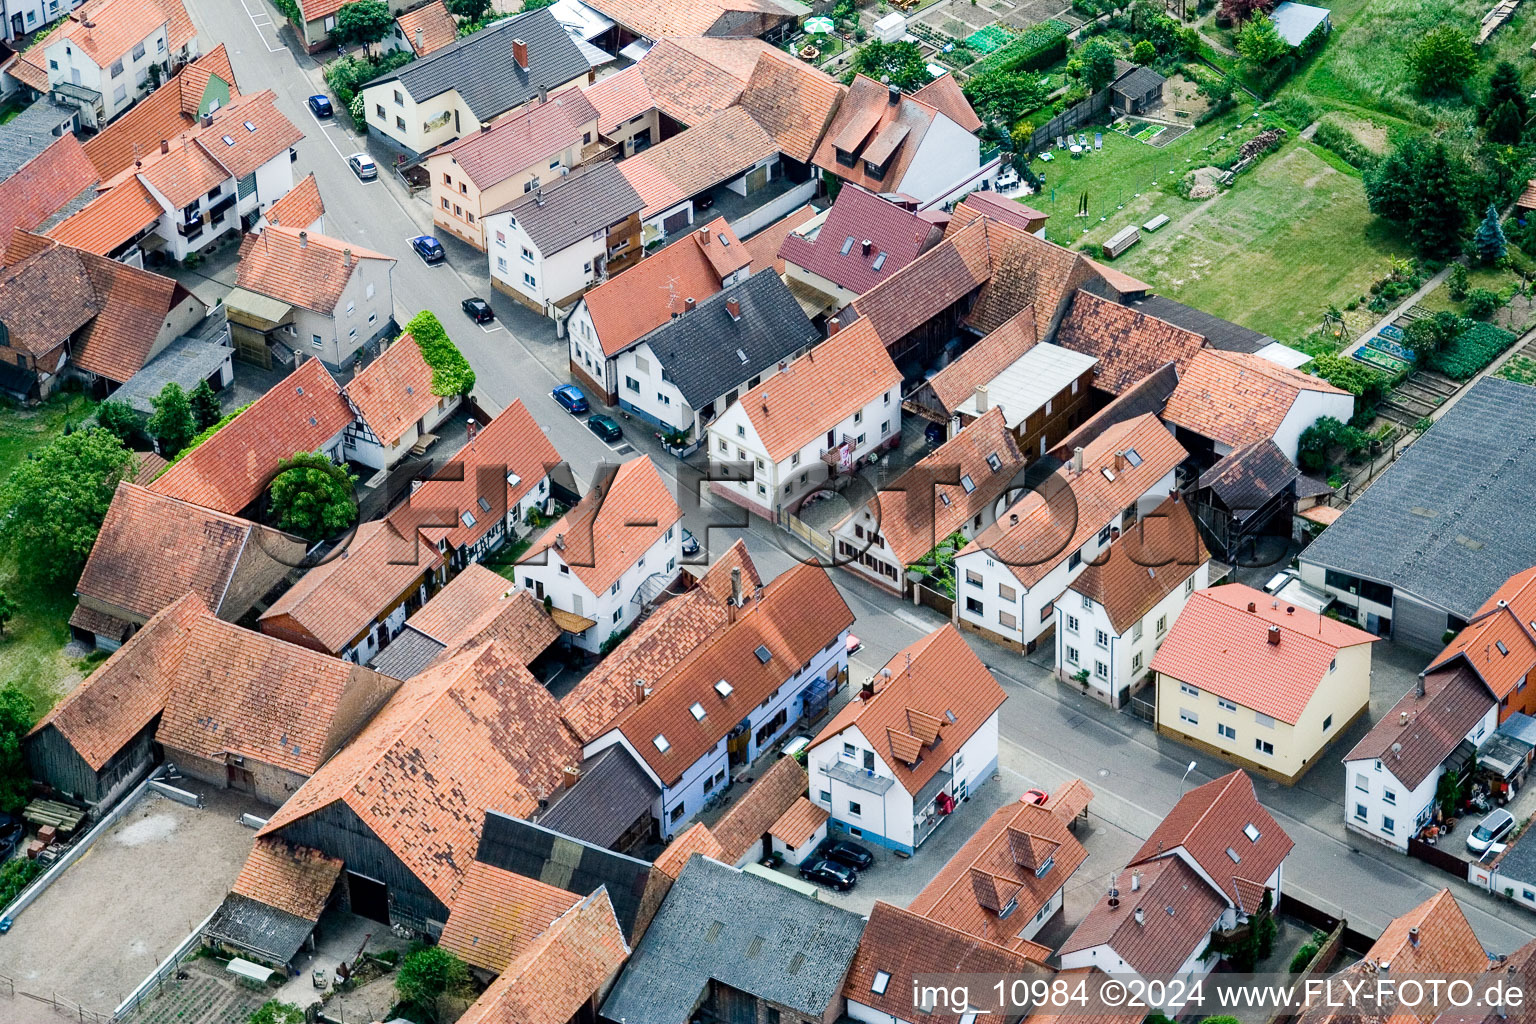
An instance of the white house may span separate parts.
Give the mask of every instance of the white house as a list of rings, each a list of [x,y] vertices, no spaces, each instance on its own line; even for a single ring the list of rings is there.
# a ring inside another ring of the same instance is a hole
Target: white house
[[[1058,678],[1079,680],[1087,691],[1118,708],[1148,671],[1154,654],[1192,593],[1209,585],[1210,559],[1188,507],[1175,493],[1136,525],[1111,542],[1107,553],[1092,560],[1055,605],[1055,651]]]
[[[610,160],[555,178],[551,183],[498,208],[483,219],[492,286],[522,303],[556,319],[590,288],[629,266],[643,255],[638,216],[642,200]]]
[[[823,568],[810,564],[799,564],[731,607],[732,622],[686,660],[646,683],[639,703],[582,748],[586,758],[611,745],[620,743],[643,765],[661,791],[652,811],[667,842],[682,831],[735,770],[751,763],[801,721],[809,701],[822,702],[847,674],[847,639],[854,617]]]
[[[1343,803],[1345,823],[1350,830],[1406,852],[1408,840],[1434,819],[1439,782],[1448,771],[1459,774],[1471,768],[1477,747],[1498,727],[1499,703],[1473,669],[1460,663],[1420,673],[1417,684],[1386,713],[1343,759],[1345,767]]]
[[[1033,650],[1040,636],[1055,625],[1055,602],[1120,532],[1129,531],[1144,515],[1161,504],[1175,485],[1176,468],[1188,453],[1150,412],[1105,430],[1035,490],[1029,491],[959,553],[954,562],[956,597],[953,615],[956,624],[1012,646]]]
[[[722,414],[744,394],[773,377],[820,340],[820,335],[782,279],[774,273],[759,273],[726,288],[651,331],[636,344],[617,355],[620,407],[669,433],[700,437],[705,426]]]
[[[516,584],[532,591],[538,600],[549,599],[554,608],[587,622],[572,641],[586,651],[599,652],[610,637],[624,633],[676,576],[681,558],[682,512],[649,457],[624,462],[606,481],[597,482],[575,508],[546,530],[538,542],[519,559],[515,572]]]
[[[998,712],[1007,695],[952,625],[946,625],[897,653],[817,735],[808,753],[810,799],[831,812],[830,829],[904,853],[912,853],[941,825],[951,811],[997,770]]]
[[[712,492],[774,522],[797,509],[800,500],[838,475],[855,472],[871,455],[899,444],[901,432],[901,376],[869,323],[858,322],[839,332],[743,396],[739,402],[724,411],[708,428],[708,456],[722,470],[711,483]]]

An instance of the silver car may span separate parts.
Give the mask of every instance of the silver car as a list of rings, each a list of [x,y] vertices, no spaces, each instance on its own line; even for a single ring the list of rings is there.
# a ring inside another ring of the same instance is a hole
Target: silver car
[[[367,154],[359,152],[351,155],[347,158],[349,166],[360,181],[371,181],[377,178],[378,173],[376,164]]]

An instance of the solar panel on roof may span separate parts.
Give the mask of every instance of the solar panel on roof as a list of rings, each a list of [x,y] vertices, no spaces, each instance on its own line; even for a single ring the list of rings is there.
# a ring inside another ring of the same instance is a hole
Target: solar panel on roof
[[[754,652],[760,663],[767,664],[770,660],[772,656],[771,651],[764,645],[759,645]]]

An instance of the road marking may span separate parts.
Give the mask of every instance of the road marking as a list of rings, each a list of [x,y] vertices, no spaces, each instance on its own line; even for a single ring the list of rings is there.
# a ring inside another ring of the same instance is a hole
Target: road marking
[[[326,129],[326,124],[317,117],[309,106],[307,96],[304,102],[304,108],[311,118],[316,124],[320,131],[320,135],[326,139],[337,154],[345,163],[346,157],[339,147]]]
[[[281,52],[287,48],[283,46],[273,46],[271,41],[261,29],[273,27],[270,15],[263,11],[261,16],[267,18],[267,23],[264,27],[257,20],[258,15],[246,4],[244,0],[240,0],[241,5],[252,24],[257,30],[258,35],[269,53]]]
[[[504,329],[500,323],[497,323],[495,327],[487,328],[482,324],[477,323],[483,333],[488,334],[495,333]]]

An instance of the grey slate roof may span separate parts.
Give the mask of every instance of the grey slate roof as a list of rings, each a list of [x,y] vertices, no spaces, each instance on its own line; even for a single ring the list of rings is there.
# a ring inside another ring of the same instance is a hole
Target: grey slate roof
[[[368,86],[397,80],[418,103],[455,88],[478,120],[486,121],[535,97],[539,88],[553,89],[589,72],[590,63],[547,7],[494,24],[370,82]],[[516,64],[511,46],[515,38],[527,43],[529,68],[525,71]]]
[[[1200,476],[1198,486],[1202,490],[1209,488],[1228,510],[1244,521],[1262,509],[1300,477],[1300,473],[1271,438],[1245,446],[1229,454]]]
[[[1165,81],[1164,77],[1148,67],[1138,65],[1118,77],[1111,85],[1112,90],[1131,97],[1139,98],[1154,89],[1162,87]]]
[[[772,272],[760,272],[700,302],[696,308],[660,326],[642,338],[690,406],[697,410],[746,381],[819,340],[820,336],[782,279]],[[734,298],[739,304],[740,319],[732,319],[725,303]]]
[[[1536,388],[1491,377],[1477,382],[1300,555],[1300,560],[1389,585],[1437,609],[1468,619],[1506,579],[1536,564],[1536,530],[1532,529],[1532,509],[1536,507]]]
[[[0,126],[0,180],[6,178],[58,140],[57,129],[71,121],[76,113],[74,109],[53,103],[49,98],[42,98],[23,109],[9,122]]]
[[[262,959],[285,964],[294,960],[316,923],[233,892],[228,894],[204,930],[206,935],[260,955]]]
[[[646,204],[611,160],[574,171],[538,191],[524,195],[496,210],[495,214],[510,213],[542,254],[551,255],[642,210]]]
[[[623,746],[614,744],[582,763],[580,779],[575,786],[555,801],[548,811],[538,816],[538,823],[544,827],[600,847],[611,847],[638,818],[647,813],[660,793],[659,788]]]
[[[650,863],[578,840],[544,827],[488,809],[476,859],[495,867],[538,880],[584,897],[606,884],[615,913],[628,941],[634,942],[634,927],[639,906],[650,872]]]
[[[1131,308],[1204,336],[1212,347],[1217,349],[1250,353],[1256,352],[1272,343],[1274,339],[1245,327],[1162,296],[1149,295],[1130,302]]]
[[[186,391],[191,391],[198,383],[211,377],[232,355],[232,350],[205,338],[180,335],[152,358],[113,394],[113,400],[124,402],[145,416],[153,414],[151,399],[159,394],[167,383],[176,382]]]
[[[829,1004],[838,996],[863,931],[864,919],[850,911],[806,897],[768,880],[699,856],[690,858],[603,1007],[602,1017],[628,1024],[675,1024],[688,1019],[711,979],[818,1020],[824,1017]]]
[[[393,678],[404,680],[419,674],[444,650],[446,646],[407,624],[391,643],[370,662],[370,667],[376,671]]]

